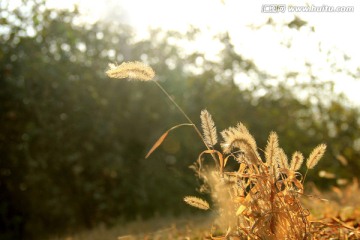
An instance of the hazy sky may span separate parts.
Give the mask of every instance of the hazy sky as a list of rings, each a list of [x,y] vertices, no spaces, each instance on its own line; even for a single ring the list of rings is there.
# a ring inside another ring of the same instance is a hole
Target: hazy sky
[[[110,21],[125,21],[134,27],[139,37],[146,37],[149,27],[160,27],[164,29],[171,29],[181,31],[186,31],[189,25],[196,26],[205,32],[196,45],[200,50],[210,52],[217,48],[211,39],[211,35],[220,32],[228,31],[237,49],[248,58],[253,59],[261,69],[275,75],[280,75],[286,71],[304,71],[304,59],[312,63],[316,75],[325,80],[335,80],[337,91],[345,92],[350,99],[360,104],[360,78],[359,68],[360,64],[360,34],[356,33],[360,22],[360,1],[353,0],[333,1],[329,0],[325,1],[321,0],[311,1],[296,0],[292,1],[266,0],[247,1],[233,0],[150,0],[65,0],[61,1],[51,0],[49,4],[68,8],[73,2],[79,2],[82,11],[88,14],[88,19],[106,19]],[[248,25],[263,25],[270,16],[277,22],[288,22],[294,18],[294,14],[307,21],[315,28],[315,34],[310,34],[303,30],[297,33],[293,41],[293,48],[290,50],[280,46],[280,42],[293,33],[290,32],[277,32],[270,28],[264,28],[259,31],[254,31]],[[355,73],[358,80],[339,73],[331,73],[331,61],[341,68],[346,68]],[[335,53],[326,65],[325,56],[318,53],[318,42],[322,42],[323,48],[334,50]],[[352,8],[352,12],[329,12],[329,9],[343,6]],[[344,52],[351,58],[351,62],[343,62],[337,52]],[[279,4],[278,13],[270,13],[274,8],[268,3]],[[303,8],[310,5],[314,5],[313,12],[305,12]],[[299,7],[296,13],[291,12],[290,6]]]

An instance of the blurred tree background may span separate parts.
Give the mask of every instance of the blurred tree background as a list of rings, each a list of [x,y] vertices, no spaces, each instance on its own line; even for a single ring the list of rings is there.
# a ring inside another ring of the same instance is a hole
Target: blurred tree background
[[[289,155],[299,149],[306,157],[314,146],[322,142],[328,143],[328,152],[317,168],[337,174],[338,178],[352,179],[360,172],[359,152],[360,144],[358,109],[348,103],[345,97],[334,93],[332,81],[322,82],[309,73],[311,82],[290,85],[285,81],[276,81],[235,50],[231,39],[227,33],[218,34],[217,39],[223,47],[219,55],[219,61],[209,61],[202,52],[184,52],[177,41],[194,41],[200,32],[194,28],[186,34],[153,30],[149,39],[135,40],[131,28],[123,24],[97,22],[92,24],[80,22],[78,9],[66,10],[47,9],[44,1],[23,1],[21,9],[9,10],[7,1],[0,2],[0,230],[0,239],[33,239],[95,226],[101,223],[110,225],[129,220],[168,214],[176,215],[192,210],[183,204],[182,197],[194,193],[198,185],[189,166],[204,148],[192,128],[183,128],[171,133],[162,146],[148,159],[144,159],[146,153],[157,138],[166,130],[175,125],[186,121],[152,83],[116,81],[107,78],[104,73],[109,62],[139,60],[150,64],[156,71],[158,79],[195,122],[199,123],[200,110],[207,108],[212,113],[219,131],[240,121],[244,122],[257,139],[259,148],[265,146],[270,130],[278,131],[281,144]],[[314,181],[323,189],[337,181],[317,177],[318,170],[310,171],[308,181]],[[252,79],[252,83],[244,89],[234,81],[236,73],[244,73]],[[281,27],[297,31],[307,23],[297,18]],[[289,72],[285,79],[292,78],[298,74]],[[338,159],[348,161],[343,167]],[[267,25],[271,27],[273,23],[269,21]],[[308,93],[300,96],[299,92]]]

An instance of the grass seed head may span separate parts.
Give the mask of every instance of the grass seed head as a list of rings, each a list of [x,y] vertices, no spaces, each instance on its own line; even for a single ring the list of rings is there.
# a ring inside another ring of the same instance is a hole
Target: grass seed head
[[[278,137],[276,133],[275,132],[271,132],[268,139],[267,145],[265,150],[265,154],[266,162],[269,167],[271,167],[276,163],[276,159],[278,155],[278,150],[279,146]]]
[[[197,197],[191,196],[186,196],[185,198],[184,196],[184,201],[188,204],[194,207],[204,210],[208,210],[210,207],[209,208],[209,203],[206,201]]]
[[[312,151],[307,160],[306,165],[308,169],[313,169],[317,164],[324,154],[326,149],[326,145],[324,144],[320,144]]]
[[[290,165],[290,169],[294,171],[295,171],[299,170],[303,162],[304,158],[301,152],[296,151],[292,156],[291,164]]]
[[[210,146],[208,147],[212,147],[218,142],[217,135],[215,124],[210,113],[206,110],[202,110],[201,113],[200,117],[201,119],[201,124],[203,131],[204,138],[205,142]]]
[[[256,142],[254,138],[249,132],[243,123],[237,123],[239,124],[235,127],[237,128],[231,127],[221,132],[222,138],[223,136],[224,141],[222,144],[223,149],[224,153],[230,153],[233,148],[242,148],[238,146],[244,144],[248,146],[254,153],[257,153],[257,147]]]
[[[154,70],[150,67],[143,63],[135,61],[136,62],[125,62],[119,65],[111,64],[109,64],[109,68],[106,72],[107,75],[111,78],[124,79],[122,78],[138,79],[136,80],[147,81],[151,80],[154,78],[155,74]]]
[[[289,166],[288,159],[283,149],[281,148],[279,148],[278,160],[278,164],[280,168],[287,169],[289,169]]]

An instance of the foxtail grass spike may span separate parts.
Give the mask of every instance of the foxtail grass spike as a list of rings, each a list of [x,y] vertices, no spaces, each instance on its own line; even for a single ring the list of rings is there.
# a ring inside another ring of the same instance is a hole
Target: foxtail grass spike
[[[148,81],[153,79],[155,75],[155,73],[153,69],[145,64],[140,62],[134,61],[136,62],[125,62],[119,65],[111,64],[109,64],[109,68],[106,72],[107,75],[111,78],[115,78],[122,79],[124,78],[135,79],[143,81]]]
[[[217,135],[215,124],[210,113],[206,110],[202,110],[201,113],[200,117],[201,119],[201,125],[203,130],[204,138],[204,139],[209,146],[212,147],[218,142]]]
[[[290,165],[290,169],[294,171],[295,171],[299,170],[303,162],[304,158],[301,152],[296,151],[292,156],[291,164]]]
[[[279,143],[278,142],[278,137],[276,133],[275,132],[271,132],[269,136],[267,145],[265,150],[265,154],[266,162],[269,167],[272,167],[276,162],[276,158],[278,154]]]
[[[312,151],[307,160],[306,165],[308,169],[313,169],[317,164],[324,154],[326,149],[326,145],[324,144],[320,144]]]
[[[197,197],[191,196],[186,196],[185,198],[184,196],[184,201],[188,204],[194,207],[204,210],[208,210],[210,207],[209,208],[209,203],[206,201]]]

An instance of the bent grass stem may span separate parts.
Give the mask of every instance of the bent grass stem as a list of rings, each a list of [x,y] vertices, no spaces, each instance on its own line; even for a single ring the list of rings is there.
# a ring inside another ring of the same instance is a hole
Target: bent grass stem
[[[187,120],[194,128],[194,129],[208,150],[212,150],[208,145],[202,135],[200,131],[196,126],[192,120],[190,118],[185,112],[176,102],[168,93],[161,85],[159,82],[154,80],[155,81],[153,81],[170,100],[182,114]],[[214,155],[212,153],[211,155],[214,160],[217,166],[217,164],[218,164],[216,159]]]

